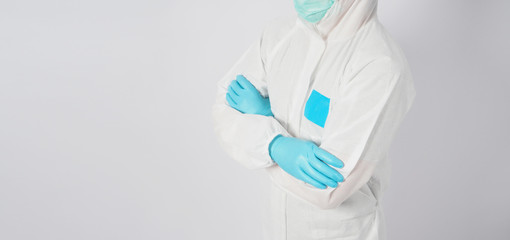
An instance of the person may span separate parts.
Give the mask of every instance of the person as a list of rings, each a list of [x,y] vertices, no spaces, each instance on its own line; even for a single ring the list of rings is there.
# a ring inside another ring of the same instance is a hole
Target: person
[[[414,101],[415,93],[411,72],[403,52],[377,19],[377,0],[293,0],[297,16],[269,24],[257,40],[218,83],[217,97],[212,110],[215,131],[222,147],[231,157],[249,169],[264,169],[270,178],[270,200],[267,207],[269,214],[265,221],[264,234],[266,239],[276,240],[345,239],[368,240],[385,239],[385,230],[380,199],[388,183],[389,160],[387,156],[390,145],[397,129]]]

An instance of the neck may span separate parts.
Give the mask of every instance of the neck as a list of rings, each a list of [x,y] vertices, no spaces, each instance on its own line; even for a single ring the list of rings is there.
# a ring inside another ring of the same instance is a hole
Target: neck
[[[337,0],[329,10],[322,20],[320,21],[316,24],[316,28],[318,32],[324,39],[328,37],[329,34],[335,27],[339,22],[341,18],[342,14],[342,8],[345,6],[342,6],[342,1],[338,0]]]

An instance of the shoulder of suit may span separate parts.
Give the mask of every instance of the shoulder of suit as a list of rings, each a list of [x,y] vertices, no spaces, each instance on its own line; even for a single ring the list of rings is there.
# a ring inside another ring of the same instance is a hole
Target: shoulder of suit
[[[368,26],[357,33],[353,40],[358,42],[353,44],[356,48],[353,52],[352,58],[358,67],[362,67],[368,64],[373,64],[390,66],[395,69],[406,70],[407,66],[407,61],[404,53],[397,42],[392,37],[382,24],[377,21]]]
[[[269,52],[292,31],[296,24],[297,18],[296,16],[288,16],[286,17],[281,17],[274,20],[268,23],[265,27],[262,34],[261,40],[262,48]]]
[[[266,25],[264,29],[263,36],[263,37],[272,38],[277,38],[288,33],[296,24],[297,18],[296,16],[284,16],[286,17],[281,17],[273,20]]]

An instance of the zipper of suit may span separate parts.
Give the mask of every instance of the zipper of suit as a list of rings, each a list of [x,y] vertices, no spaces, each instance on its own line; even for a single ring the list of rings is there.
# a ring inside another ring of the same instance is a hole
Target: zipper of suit
[[[298,135],[301,136],[301,134],[302,122],[306,105],[309,96],[312,90],[312,87],[315,82],[315,80],[318,68],[323,59],[327,46],[327,41],[321,38],[322,49],[320,55],[320,56],[316,62],[312,72],[311,73],[309,81],[304,97],[304,99],[301,105],[299,118],[298,125]],[[320,36],[320,34],[317,35]]]

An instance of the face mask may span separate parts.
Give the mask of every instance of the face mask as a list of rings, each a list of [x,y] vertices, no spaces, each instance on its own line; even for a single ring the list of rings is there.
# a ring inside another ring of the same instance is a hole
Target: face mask
[[[299,16],[307,21],[312,23],[316,23],[320,21],[324,17],[327,12],[332,6],[334,4],[334,0],[294,0],[295,8]]]

